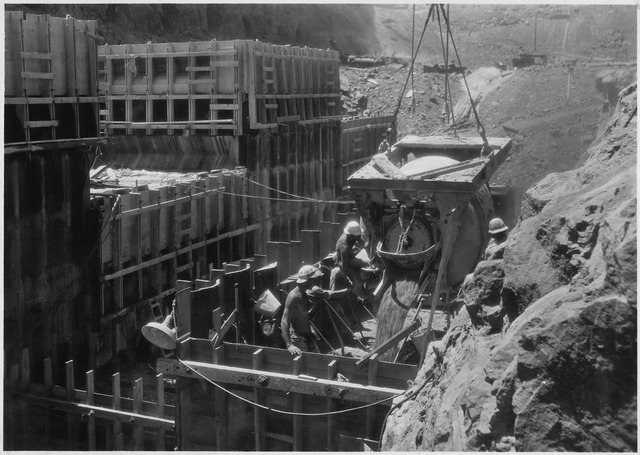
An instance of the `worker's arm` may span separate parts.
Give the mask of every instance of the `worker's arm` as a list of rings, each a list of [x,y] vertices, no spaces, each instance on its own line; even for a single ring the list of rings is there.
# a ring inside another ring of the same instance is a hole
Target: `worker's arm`
[[[287,347],[287,349],[293,356],[301,355],[302,351],[298,348],[294,346],[291,340],[289,331],[290,329],[290,323],[292,307],[294,306],[294,299],[288,296],[286,300],[282,318],[281,321],[281,333]]]

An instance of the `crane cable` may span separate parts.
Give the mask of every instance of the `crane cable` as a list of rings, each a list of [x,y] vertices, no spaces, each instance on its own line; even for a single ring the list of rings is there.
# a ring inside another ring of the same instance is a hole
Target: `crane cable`
[[[474,116],[476,121],[477,129],[483,141],[483,147],[481,151],[481,156],[486,156],[491,150],[486,137],[485,129],[480,120],[476,108],[475,103],[472,97],[464,72],[462,72],[463,80],[467,91]],[[461,61],[450,27],[449,18],[444,9],[444,5],[440,5],[441,10],[444,18],[448,34],[451,38],[451,42],[454,49],[459,66],[462,67]]]
[[[446,48],[443,37],[442,23],[440,15],[440,10],[437,10],[437,14],[440,38],[444,61],[445,73],[445,94],[444,96],[445,102],[443,115],[446,112],[446,120],[448,124],[450,119],[451,120],[450,124],[453,130],[454,139],[458,137],[455,127],[455,121],[450,87],[449,74],[449,37],[447,33],[446,38]]]
[[[430,19],[433,15],[434,5],[431,5],[423,29],[421,36],[416,48],[415,52],[412,57],[410,68],[402,90],[401,91],[396,108],[393,115],[395,119],[399,112],[404,95],[410,78],[413,73],[413,69],[414,65],[416,59],[428,24]]]

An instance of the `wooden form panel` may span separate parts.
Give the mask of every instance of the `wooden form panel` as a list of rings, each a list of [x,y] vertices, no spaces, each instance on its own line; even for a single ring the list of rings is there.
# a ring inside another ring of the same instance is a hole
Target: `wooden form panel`
[[[72,17],[58,18],[45,15],[25,14],[19,11],[5,11],[5,18],[5,98],[9,97],[22,98],[26,96],[48,97],[52,96],[61,97],[89,96],[94,98],[97,94],[96,85],[97,67],[96,20],[79,20]]]
[[[106,347],[102,343],[111,344],[119,328],[114,325],[115,320],[129,314],[134,319],[124,330],[133,332],[148,320],[136,322],[137,318],[148,318],[150,305],[158,303],[165,314],[170,310],[171,298],[177,289],[176,282],[181,279],[208,278],[211,267],[221,267],[224,262],[240,259],[251,252],[252,238],[259,228],[259,224],[248,224],[251,203],[245,199],[246,187],[242,184],[247,169],[239,168],[231,171],[204,173],[196,179],[172,184],[155,189],[129,188],[122,194],[102,195],[102,239],[99,250],[100,272],[100,311],[101,331],[111,333],[96,348],[96,352]],[[119,349],[124,349],[124,345],[116,345],[114,353]]]
[[[341,120],[341,134],[340,138],[342,151],[341,168],[339,179],[339,187],[345,189],[347,185],[347,180],[349,176],[369,162],[372,156],[376,154],[379,146],[383,139],[382,134],[396,122],[394,116],[381,116],[379,117],[355,118]],[[393,142],[393,136],[387,139],[391,145]]]
[[[247,89],[249,100],[249,119],[251,128],[277,128],[279,124],[286,124],[291,122],[305,124],[329,121],[340,116],[339,64],[338,55],[336,51],[275,45],[258,42],[247,42],[249,59],[249,85]]]
[[[414,378],[418,367],[392,364],[395,387],[378,385],[386,381],[378,368],[369,368],[368,372],[354,376],[355,359],[306,353],[294,359],[286,350],[225,343],[217,349],[216,361],[199,362],[185,359],[184,353],[181,361],[159,359],[156,368],[160,371],[173,371],[185,385],[179,399],[182,419],[177,422],[182,437],[180,449],[207,450],[224,448],[230,450],[337,450],[341,436],[356,438],[377,438],[393,397],[400,396],[407,386],[407,380]],[[211,354],[210,341],[192,339],[185,342],[191,345],[185,352],[192,357],[206,350]],[[287,415],[256,408],[252,403],[291,413]],[[371,404],[388,397],[388,401],[367,408],[351,410],[364,404]],[[243,366],[236,366],[234,360],[240,353],[247,358]],[[254,433],[254,438],[238,439],[238,433]],[[338,382],[337,373],[348,376],[351,382]],[[215,382],[225,390],[203,381],[203,377]],[[210,428],[221,424],[226,428],[211,432]],[[320,373],[311,377],[310,373]],[[329,411],[337,414],[324,414]]]
[[[107,45],[99,47],[100,71],[100,91],[106,98],[108,116],[100,123],[108,132],[130,134],[134,131],[144,131],[146,135],[162,130],[169,134],[243,134],[243,120],[248,119],[251,129],[273,128],[293,123],[309,124],[329,122],[340,117],[339,64],[338,53],[334,51],[267,44],[257,41],[235,40],[180,43]],[[248,97],[248,112],[243,112],[243,101]]]
[[[106,99],[108,115],[101,123],[107,132],[131,134],[135,131],[153,134],[162,131],[169,135],[178,134],[182,135],[197,134],[213,135],[224,134],[242,135],[242,97],[241,82],[243,77],[240,61],[244,47],[242,41],[213,41],[184,43],[107,45],[99,47],[100,71],[100,92]]]
[[[8,365],[7,370],[6,393],[9,398],[5,402],[6,410],[13,418],[5,420],[5,431],[4,448],[8,450],[40,450],[44,447],[57,450],[172,450],[175,446],[175,406],[165,403],[164,377],[161,373],[157,375],[153,384],[144,384],[142,379],[135,380],[132,391],[122,393],[120,373],[113,373],[110,390],[102,390],[106,386],[97,381],[93,370],[86,372],[84,381],[85,389],[76,388],[76,375],[72,359],[65,364],[62,386],[56,382],[50,357],[44,360],[44,373],[42,382],[31,382],[30,371],[36,367],[29,364],[29,351],[25,348],[21,365]],[[17,435],[27,435],[21,439]]]
[[[24,14],[20,11],[5,12],[5,130],[4,134],[5,144],[57,141],[96,137],[98,132],[97,62],[96,21],[81,21],[71,17],[59,18],[44,15]]]

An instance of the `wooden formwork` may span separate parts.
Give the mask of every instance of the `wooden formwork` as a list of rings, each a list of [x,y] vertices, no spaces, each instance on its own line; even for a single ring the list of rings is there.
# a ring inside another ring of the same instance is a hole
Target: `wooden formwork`
[[[50,357],[44,360],[42,383],[31,378],[28,347],[22,353],[23,362],[9,367],[5,385],[5,416],[4,449],[12,450],[173,450],[175,446],[175,406],[165,403],[165,383],[163,374],[156,374],[154,384],[146,387],[142,378],[135,379],[131,393],[121,390],[121,374],[112,374],[110,394],[102,390],[93,370],[88,371],[82,379],[85,389],[76,386],[78,378],[72,359],[65,364],[63,385],[58,385]]]
[[[147,312],[138,313],[156,301],[166,308],[165,299],[176,292],[175,282],[179,279],[194,279],[208,276],[210,270],[226,261],[242,258],[253,252],[255,233],[261,225],[248,223],[255,218],[256,200],[242,196],[248,195],[245,181],[246,169],[240,168],[233,171],[215,171],[199,174],[198,178],[169,184],[153,189],[130,188],[119,194],[103,195],[95,201],[103,203],[99,207],[102,217],[100,260],[99,322],[103,338],[96,350],[109,348],[114,353],[125,349],[124,340],[115,335],[122,329],[111,325],[122,323],[129,332],[136,331],[136,318],[146,316]],[[132,319],[129,324],[120,320],[125,316]]]
[[[70,356],[86,358],[90,329],[84,321],[90,318],[91,310],[89,288],[91,262],[96,244],[87,215],[90,202],[87,174],[91,158],[84,149],[75,147],[64,149],[35,151],[28,153],[9,153],[5,149],[4,168],[4,273],[3,310],[7,340],[4,349],[5,363],[16,363],[24,346],[31,346],[32,362],[40,364],[45,356],[50,356],[57,367]]]
[[[376,355],[370,358],[364,369],[358,369],[354,358],[309,353],[293,358],[288,350],[232,343],[225,343],[213,349],[210,340],[189,338],[182,342],[178,359],[157,359],[157,370],[177,375],[178,404],[180,419],[177,424],[179,450],[251,450],[314,451],[359,450],[358,441],[378,442],[383,422],[394,400],[402,396],[417,373],[417,366],[378,361]]]
[[[395,123],[395,116],[380,116],[378,117],[354,118],[343,119],[341,123],[341,133],[340,140],[341,158],[340,183],[339,188],[346,189],[348,177],[363,166],[368,163],[373,155],[377,153],[378,148],[383,139],[383,133]],[[386,139],[391,144],[395,138],[395,131],[394,134]]]
[[[336,51],[276,45],[258,42],[248,41],[246,51],[249,62],[248,74],[249,118],[251,128],[276,128],[281,124],[295,123],[308,124],[322,122],[340,115],[339,55]]]
[[[179,281],[175,309],[178,343],[175,358],[158,358],[156,371],[178,376],[176,405],[180,419],[176,421],[179,450],[361,450],[363,443],[377,444],[384,419],[394,400],[402,396],[417,373],[417,366],[379,361],[376,353],[363,362],[347,357],[309,353],[293,358],[288,350],[256,345],[260,340],[255,337],[256,321],[248,289],[254,289],[254,296],[266,288],[276,291],[279,276],[286,275],[291,268],[292,245],[278,244],[276,250],[279,256],[276,268],[269,267],[270,278],[257,278],[254,261],[232,265],[213,274],[209,280]],[[320,232],[309,231],[310,236],[303,236],[317,246],[320,242]],[[321,250],[303,242],[301,251]]]
[[[338,54],[333,51],[274,45],[253,41],[213,41],[183,43],[106,45],[99,48],[100,91],[106,102],[101,124],[106,133],[145,134],[172,134],[239,135],[246,134],[244,122],[252,129],[273,128],[292,122],[326,122],[328,118],[339,114],[339,87]]]
[[[97,136],[98,126],[96,21],[77,20],[71,17],[59,18],[46,15],[24,14],[20,11],[5,11],[5,144],[12,143],[77,139]]]

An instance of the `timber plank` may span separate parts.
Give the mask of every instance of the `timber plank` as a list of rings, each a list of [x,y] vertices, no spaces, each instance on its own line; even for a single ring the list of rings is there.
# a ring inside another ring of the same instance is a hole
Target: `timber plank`
[[[191,361],[183,361],[179,362],[175,360],[159,358],[156,363],[157,371],[185,377],[193,377],[195,371],[213,381],[243,385],[252,385],[258,383],[258,378],[264,376],[268,377],[268,388],[270,389],[336,398],[344,400],[368,402],[391,398],[405,391],[398,389],[368,386],[353,383],[333,381],[319,378],[310,380],[289,374],[276,373],[248,368],[242,368]]]

